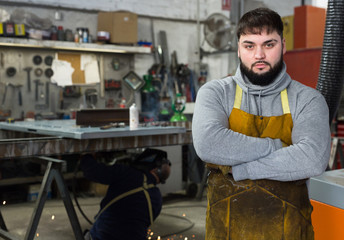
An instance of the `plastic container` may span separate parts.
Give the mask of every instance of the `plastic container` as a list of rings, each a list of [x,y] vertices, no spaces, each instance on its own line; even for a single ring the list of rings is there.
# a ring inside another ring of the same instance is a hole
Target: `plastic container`
[[[139,112],[137,108],[135,103],[133,103],[129,109],[129,124],[130,130],[134,130],[138,128],[139,120]]]
[[[77,28],[78,38],[79,43],[82,43],[83,41],[83,29],[81,28]]]
[[[84,28],[83,31],[83,43],[88,43],[89,36],[89,32],[88,28]]]
[[[63,28],[63,26],[58,26],[57,35],[57,40],[62,41],[66,40],[65,39],[65,34]]]
[[[56,42],[57,38],[57,27],[53,25],[54,26],[52,26],[50,31],[51,31],[50,39],[53,40],[55,40]]]

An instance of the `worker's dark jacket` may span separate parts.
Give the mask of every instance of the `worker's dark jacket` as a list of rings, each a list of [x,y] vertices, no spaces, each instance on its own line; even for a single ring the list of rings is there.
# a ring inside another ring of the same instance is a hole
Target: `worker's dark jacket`
[[[94,224],[90,232],[93,240],[117,240],[129,239],[142,240],[146,239],[148,228],[150,224],[150,219],[147,200],[142,190],[124,198],[114,203],[101,214]],[[120,164],[116,164],[112,166],[108,166],[97,162],[91,155],[85,155],[81,162],[81,167],[86,178],[95,182],[110,185],[106,194],[100,205],[102,209],[106,204],[117,196],[123,193],[142,186],[143,184],[143,173],[131,167]],[[156,186],[148,190],[151,200],[153,213],[154,220],[160,213],[162,205],[162,199],[160,191]],[[156,184],[156,180],[152,174],[146,173],[148,184]]]

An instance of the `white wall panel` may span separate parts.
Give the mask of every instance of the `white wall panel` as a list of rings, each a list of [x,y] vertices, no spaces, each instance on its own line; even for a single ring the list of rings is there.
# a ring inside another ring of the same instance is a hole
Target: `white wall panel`
[[[165,30],[168,38],[169,57],[173,51],[177,52],[179,63],[189,64],[190,68],[194,69],[198,62],[197,47],[197,27],[196,23],[197,11],[197,2],[200,1],[200,19],[204,20],[213,13],[219,13],[229,16],[229,11],[221,11],[221,0],[99,0],[95,1],[67,0],[32,0],[28,1],[20,0],[0,1],[0,9],[5,9],[10,12],[22,5],[25,5],[24,9],[28,12],[35,14],[42,18],[52,19],[54,25],[63,25],[64,29],[68,28],[74,30],[78,27],[87,26],[93,36],[96,36],[97,18],[97,10],[109,11],[124,10],[133,11],[139,15],[138,39],[143,40],[152,41],[151,22],[153,22],[154,30],[154,37],[157,44],[157,37],[160,30]],[[236,69],[237,61],[237,53],[211,55],[203,58],[202,62],[209,64],[209,79],[219,78],[232,73]],[[294,7],[301,5],[301,0],[277,0],[244,0],[245,11],[261,6],[269,7],[278,12],[282,16],[294,15]],[[136,56],[135,65],[136,71],[140,74],[145,74],[148,69],[154,62],[154,56],[148,55]],[[215,51],[204,42],[203,30],[201,29],[200,35],[202,46],[206,51]],[[55,11],[59,9],[63,14],[63,21],[58,21],[54,20]],[[328,0],[306,0],[305,4],[314,4],[318,5]],[[150,20],[149,16],[155,17]],[[85,9],[90,11],[84,11],[80,9]]]
[[[197,12],[197,0],[123,0],[99,0],[95,1],[65,0],[33,0],[29,1],[17,0],[12,0],[10,1],[0,1],[1,2],[7,2],[19,4],[27,4],[35,6],[41,5],[59,8],[60,7],[66,8],[91,10],[100,11],[110,11],[125,10],[134,12],[140,15],[152,16],[166,18],[174,18],[188,20],[196,20]],[[209,2],[221,3],[220,1],[208,0],[199,0],[201,4],[201,18],[205,19],[209,5]]]

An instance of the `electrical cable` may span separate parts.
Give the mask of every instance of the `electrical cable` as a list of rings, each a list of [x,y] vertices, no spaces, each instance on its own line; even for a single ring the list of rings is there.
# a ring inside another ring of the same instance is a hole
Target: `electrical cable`
[[[176,232],[170,233],[164,235],[160,235],[161,238],[166,237],[173,235],[182,233],[188,230],[189,230],[194,227],[195,223],[190,220],[190,219],[176,215],[164,213],[159,214],[161,215],[165,215],[171,217],[177,218],[185,220],[191,224],[187,227],[181,230]]]
[[[185,220],[191,224],[187,227],[183,229],[176,232],[166,234],[162,235],[158,235],[162,238],[163,238],[174,235],[182,233],[188,230],[189,230],[194,227],[195,223],[193,222],[189,219],[185,217],[180,216],[172,214],[164,213],[163,212],[159,214],[162,215],[164,215],[181,219]],[[208,206],[202,205],[186,205],[182,206],[171,206],[163,207],[163,211],[164,209],[175,208],[184,208],[197,207],[201,207],[205,208]]]
[[[93,223],[86,215],[82,209],[77,198],[76,189],[76,185],[77,173],[79,169],[80,164],[80,160],[79,159],[74,170],[73,178],[72,183],[72,187],[73,197],[76,205],[79,211],[86,221],[91,225],[93,225]],[[159,236],[162,237],[167,237],[175,234],[179,234],[189,230],[194,227],[195,223],[190,220],[190,219],[180,216],[172,214],[164,213],[160,213],[160,215],[163,215],[180,219],[187,221],[190,225],[185,228],[180,230],[176,232],[166,234]],[[203,205],[186,205],[184,206],[173,206],[163,207],[163,209],[174,208],[181,208],[200,207],[207,207]]]
[[[75,203],[76,204],[78,209],[81,214],[90,225],[93,225],[93,223],[86,215],[81,208],[81,207],[78,201],[76,191],[76,183],[77,173],[79,169],[80,161],[80,159],[79,159],[74,170],[73,178],[72,183],[72,188],[73,196]]]

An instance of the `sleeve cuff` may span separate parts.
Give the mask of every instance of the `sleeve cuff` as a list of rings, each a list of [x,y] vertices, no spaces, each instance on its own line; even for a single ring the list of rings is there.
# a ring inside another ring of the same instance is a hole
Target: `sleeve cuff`
[[[272,139],[275,147],[275,150],[281,149],[283,146],[282,141],[279,139]]]
[[[232,172],[234,180],[237,181],[248,179],[249,173],[248,174],[247,164],[244,163],[244,164],[237,165],[232,167]]]

